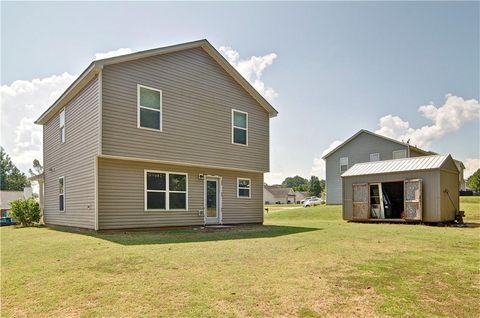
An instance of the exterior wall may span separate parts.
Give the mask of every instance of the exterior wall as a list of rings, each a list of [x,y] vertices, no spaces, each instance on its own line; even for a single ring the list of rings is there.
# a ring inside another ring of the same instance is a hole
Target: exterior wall
[[[348,157],[349,168],[358,163],[370,161],[370,154],[375,153],[380,153],[380,160],[389,160],[393,159],[393,151],[398,150],[407,150],[407,146],[403,146],[380,137],[377,137],[367,133],[362,133],[348,143],[326,158],[326,204],[342,204],[342,184],[340,168],[340,157]]]
[[[401,181],[412,179],[422,179],[422,217],[424,222],[437,222],[441,221],[440,210],[441,192],[439,191],[440,187],[440,170],[432,170],[430,171],[417,171],[377,175],[357,176],[343,178],[343,220],[352,220],[353,216],[353,205],[352,207],[353,192],[352,188],[353,184]]]
[[[95,157],[98,153],[99,129],[98,113],[99,109],[98,77],[95,77],[65,108],[65,143],[60,144],[59,119],[59,114],[54,115],[43,127],[44,171],[45,178],[44,193],[44,220],[46,224],[68,226],[93,229],[95,225]],[[59,185],[58,178],[65,176],[65,212],[59,212]]]
[[[177,165],[169,165],[146,162],[99,158],[98,174],[99,198],[99,229],[137,228],[150,227],[204,225],[204,217],[199,214],[199,210],[204,209],[204,181],[198,178],[199,174],[222,176],[222,207],[223,224],[248,223],[263,223],[263,173],[252,173],[230,170],[200,168]],[[164,171],[181,172],[188,174],[188,211],[165,211],[157,212],[144,210],[144,169]],[[251,198],[237,198],[237,177],[251,178]]]
[[[264,202],[270,204],[274,204],[276,201],[276,199],[271,192],[266,189],[265,190],[265,186],[263,189],[263,198]]]
[[[441,200],[440,221],[451,221],[455,219],[455,215],[459,208],[459,179],[457,174],[453,172],[445,170],[440,171],[440,186]],[[448,195],[443,191],[448,189]]]
[[[269,171],[269,114],[201,48],[189,50],[131,61],[104,67],[102,74],[102,114],[102,154],[109,155],[159,160],[175,163],[179,162],[200,165],[265,172]],[[137,83],[162,90],[163,132],[137,128]],[[232,144],[232,109],[248,112],[248,146]]]

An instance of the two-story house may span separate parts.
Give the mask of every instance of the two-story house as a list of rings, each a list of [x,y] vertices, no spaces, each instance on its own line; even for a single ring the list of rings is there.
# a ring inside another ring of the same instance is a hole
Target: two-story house
[[[66,226],[98,230],[107,229],[247,223],[263,223],[263,174],[269,171],[269,119],[277,115],[276,111],[215,49],[206,39],[193,42],[94,61],[60,97],[35,123],[43,125],[45,183],[44,188],[44,220],[47,225]]]
[[[408,143],[382,136],[366,130],[360,130],[355,134],[344,142],[323,156],[326,164],[326,204],[342,204],[342,182],[341,175],[356,163],[360,163],[373,161],[388,160],[422,156],[431,155],[435,155],[436,153],[417,148]],[[460,172],[460,185],[465,184],[463,177],[463,171],[464,167],[462,162],[455,160],[457,168]]]

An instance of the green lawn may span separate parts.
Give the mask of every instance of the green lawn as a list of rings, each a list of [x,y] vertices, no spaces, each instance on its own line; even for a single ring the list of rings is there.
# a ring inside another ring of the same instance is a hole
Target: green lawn
[[[478,303],[480,287],[480,228],[462,228],[385,224],[358,224],[341,221],[340,206],[321,206],[307,209],[301,208],[270,212],[266,217],[266,226],[241,227],[233,230],[191,230],[120,234],[92,234],[63,232],[44,228],[1,228],[1,310],[4,317],[136,317],[140,316],[195,317],[262,317],[292,316],[296,317],[351,316],[411,316],[478,317],[480,313]],[[462,206],[469,222],[480,222],[480,201],[479,197],[463,199]]]

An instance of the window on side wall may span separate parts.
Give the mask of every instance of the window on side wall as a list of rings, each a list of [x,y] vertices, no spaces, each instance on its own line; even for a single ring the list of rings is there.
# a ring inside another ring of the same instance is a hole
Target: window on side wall
[[[340,172],[342,172],[342,173],[348,170],[348,157],[343,157],[341,158],[340,159]]]
[[[379,161],[380,159],[380,154],[378,153],[373,153],[371,154],[370,155],[370,160],[371,162],[375,161]]]
[[[251,179],[247,178],[237,178],[237,197],[240,198],[250,198],[251,196]]]
[[[60,138],[60,142],[63,143],[65,142],[65,109],[63,109],[59,114],[59,126]]]
[[[60,177],[59,180],[59,211],[63,212],[64,210],[65,212],[65,177]]]
[[[145,211],[152,211],[188,210],[188,193],[187,195],[188,179],[187,174],[182,173],[178,173],[155,171],[145,171]]]
[[[248,113],[232,109],[232,143],[242,145],[248,145]]]
[[[141,85],[137,85],[137,127],[140,128],[162,131],[162,91],[160,90]]]
[[[393,151],[393,159],[398,159],[405,158],[407,157],[407,153],[406,150],[395,150],[397,151]]]

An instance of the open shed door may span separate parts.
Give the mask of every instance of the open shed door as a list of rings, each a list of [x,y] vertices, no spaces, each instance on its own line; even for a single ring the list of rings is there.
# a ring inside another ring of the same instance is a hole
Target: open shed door
[[[410,220],[422,220],[422,179],[414,179],[410,180],[404,180],[404,203],[405,219]]]
[[[362,184],[353,184],[353,219],[362,219],[366,220],[369,219],[369,205],[368,198],[369,200],[368,189],[368,183]]]

